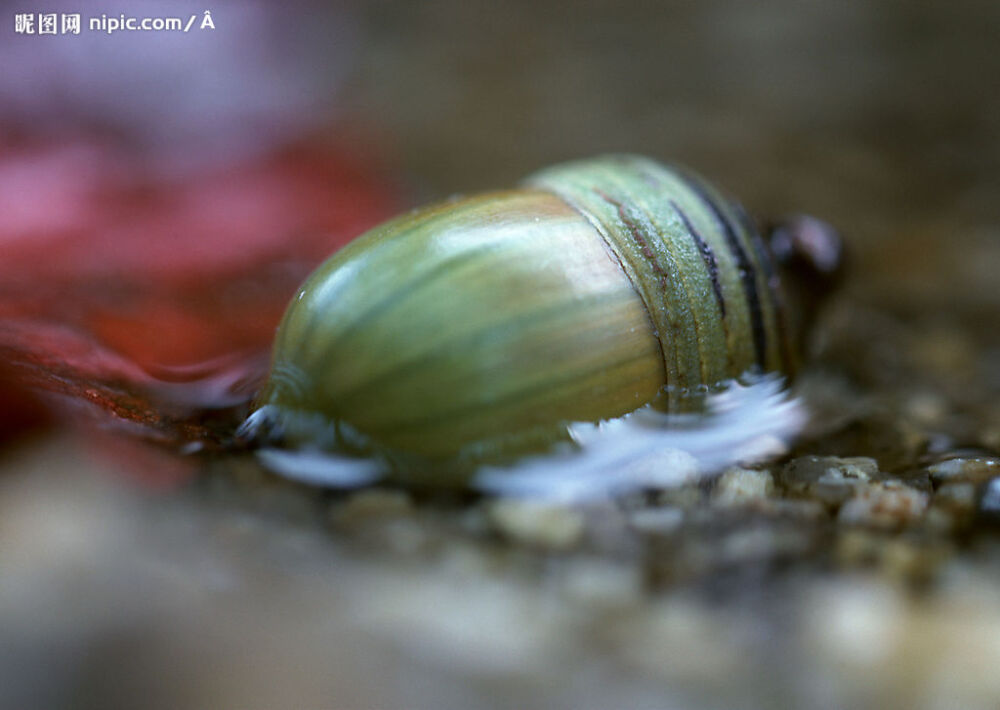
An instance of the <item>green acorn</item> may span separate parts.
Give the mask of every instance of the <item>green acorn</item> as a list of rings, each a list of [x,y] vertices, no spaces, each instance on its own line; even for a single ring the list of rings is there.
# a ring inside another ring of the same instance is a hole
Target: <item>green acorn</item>
[[[795,373],[805,324],[815,305],[818,281],[828,285],[839,270],[841,241],[820,221],[800,216],[776,228],[773,252],[741,209],[697,175],[634,155],[613,155],[556,166],[529,177],[520,188],[457,199],[413,211],[374,228],[329,258],[302,285],[285,313],[275,341],[270,376],[256,403],[267,415],[257,417],[256,436],[358,453],[378,452],[400,466],[432,467],[497,461],[542,450],[564,437],[567,422],[613,419],[653,402],[671,412],[691,409],[698,393],[709,392],[748,372]]]

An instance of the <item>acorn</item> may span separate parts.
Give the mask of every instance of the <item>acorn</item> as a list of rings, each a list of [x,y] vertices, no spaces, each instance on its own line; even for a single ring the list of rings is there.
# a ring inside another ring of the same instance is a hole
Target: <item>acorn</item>
[[[275,340],[271,370],[244,434],[259,441],[381,458],[397,471],[452,471],[540,452],[566,438],[567,424],[615,419],[649,404],[670,412],[695,410],[700,397],[750,373],[796,372],[807,326],[822,295],[840,274],[842,246],[832,227],[810,217],[795,217],[774,228],[774,248],[765,242],[742,208],[696,174],[635,155],[612,155],[558,165],[528,177],[519,188],[465,197],[418,209],[371,229],[326,260],[301,286],[284,315]]]

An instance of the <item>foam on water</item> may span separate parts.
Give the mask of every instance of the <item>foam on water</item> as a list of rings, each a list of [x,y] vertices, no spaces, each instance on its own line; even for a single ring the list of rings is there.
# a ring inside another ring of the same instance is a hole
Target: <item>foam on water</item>
[[[482,466],[468,480],[471,488],[500,496],[528,497],[562,501],[579,501],[627,493],[631,491],[678,486],[720,472],[731,465],[748,464],[782,454],[808,421],[804,404],[785,387],[784,377],[770,375],[733,383],[721,392],[706,395],[702,409],[696,414],[666,414],[647,406],[623,417],[600,423],[572,423],[569,428],[573,443],[562,444],[549,454],[527,457],[510,466]],[[312,449],[288,450],[265,448],[257,453],[262,464],[278,474],[303,483],[334,488],[354,488],[388,478],[388,467],[377,458],[360,458]]]

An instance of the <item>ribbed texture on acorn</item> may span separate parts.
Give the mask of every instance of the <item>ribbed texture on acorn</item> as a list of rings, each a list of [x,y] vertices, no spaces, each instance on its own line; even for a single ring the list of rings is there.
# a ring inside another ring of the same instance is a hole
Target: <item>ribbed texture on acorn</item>
[[[677,407],[687,391],[701,385],[711,386],[751,370],[792,372],[796,364],[789,346],[781,283],[765,246],[744,212],[699,178],[639,156],[624,155],[565,164],[543,171],[528,179],[529,184],[550,189],[587,216],[612,249],[647,307],[662,348],[666,377]]]
[[[540,428],[550,440],[562,422],[619,416],[651,400],[663,384],[662,359],[644,305],[599,235],[579,213],[554,195],[536,189],[482,195],[417,211],[373,230],[330,259],[306,282],[284,318],[274,353],[275,369],[298,371],[297,384],[273,379],[262,401],[294,409],[314,410],[345,421],[383,445],[430,457],[451,456],[463,447],[504,448],[504,439],[532,438]]]
[[[332,422],[343,422],[380,446],[433,460],[461,456],[482,460],[538,449],[558,438],[569,421],[595,421],[621,416],[651,401],[666,388],[668,406],[682,408],[686,391],[718,385],[751,369],[789,371],[794,367],[783,313],[781,285],[758,235],[743,212],[698,178],[636,156],[612,156],[558,166],[530,177],[523,189],[479,195],[417,210],[373,229],[330,258],[304,284],[286,312],[276,340],[271,376],[258,401],[284,411],[292,428],[296,412],[319,413]]]

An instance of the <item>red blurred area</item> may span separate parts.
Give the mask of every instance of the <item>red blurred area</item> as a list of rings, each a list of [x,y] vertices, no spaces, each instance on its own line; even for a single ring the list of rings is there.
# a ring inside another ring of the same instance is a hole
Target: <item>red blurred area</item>
[[[8,365],[0,363],[0,401],[3,405],[0,409],[0,447],[48,427],[50,423],[50,414],[36,394],[22,384]]]
[[[246,402],[265,370],[270,341],[288,299],[308,272],[333,251],[393,211],[393,192],[361,158],[357,141],[345,141],[342,147],[308,140],[256,159],[170,180],[126,147],[92,135],[39,143],[8,139],[0,148],[0,357],[5,364],[0,376],[6,396],[0,438],[22,430],[27,422],[49,421],[51,414],[77,419],[97,411],[110,421],[138,425],[149,436],[182,442],[210,438],[209,413]]]

